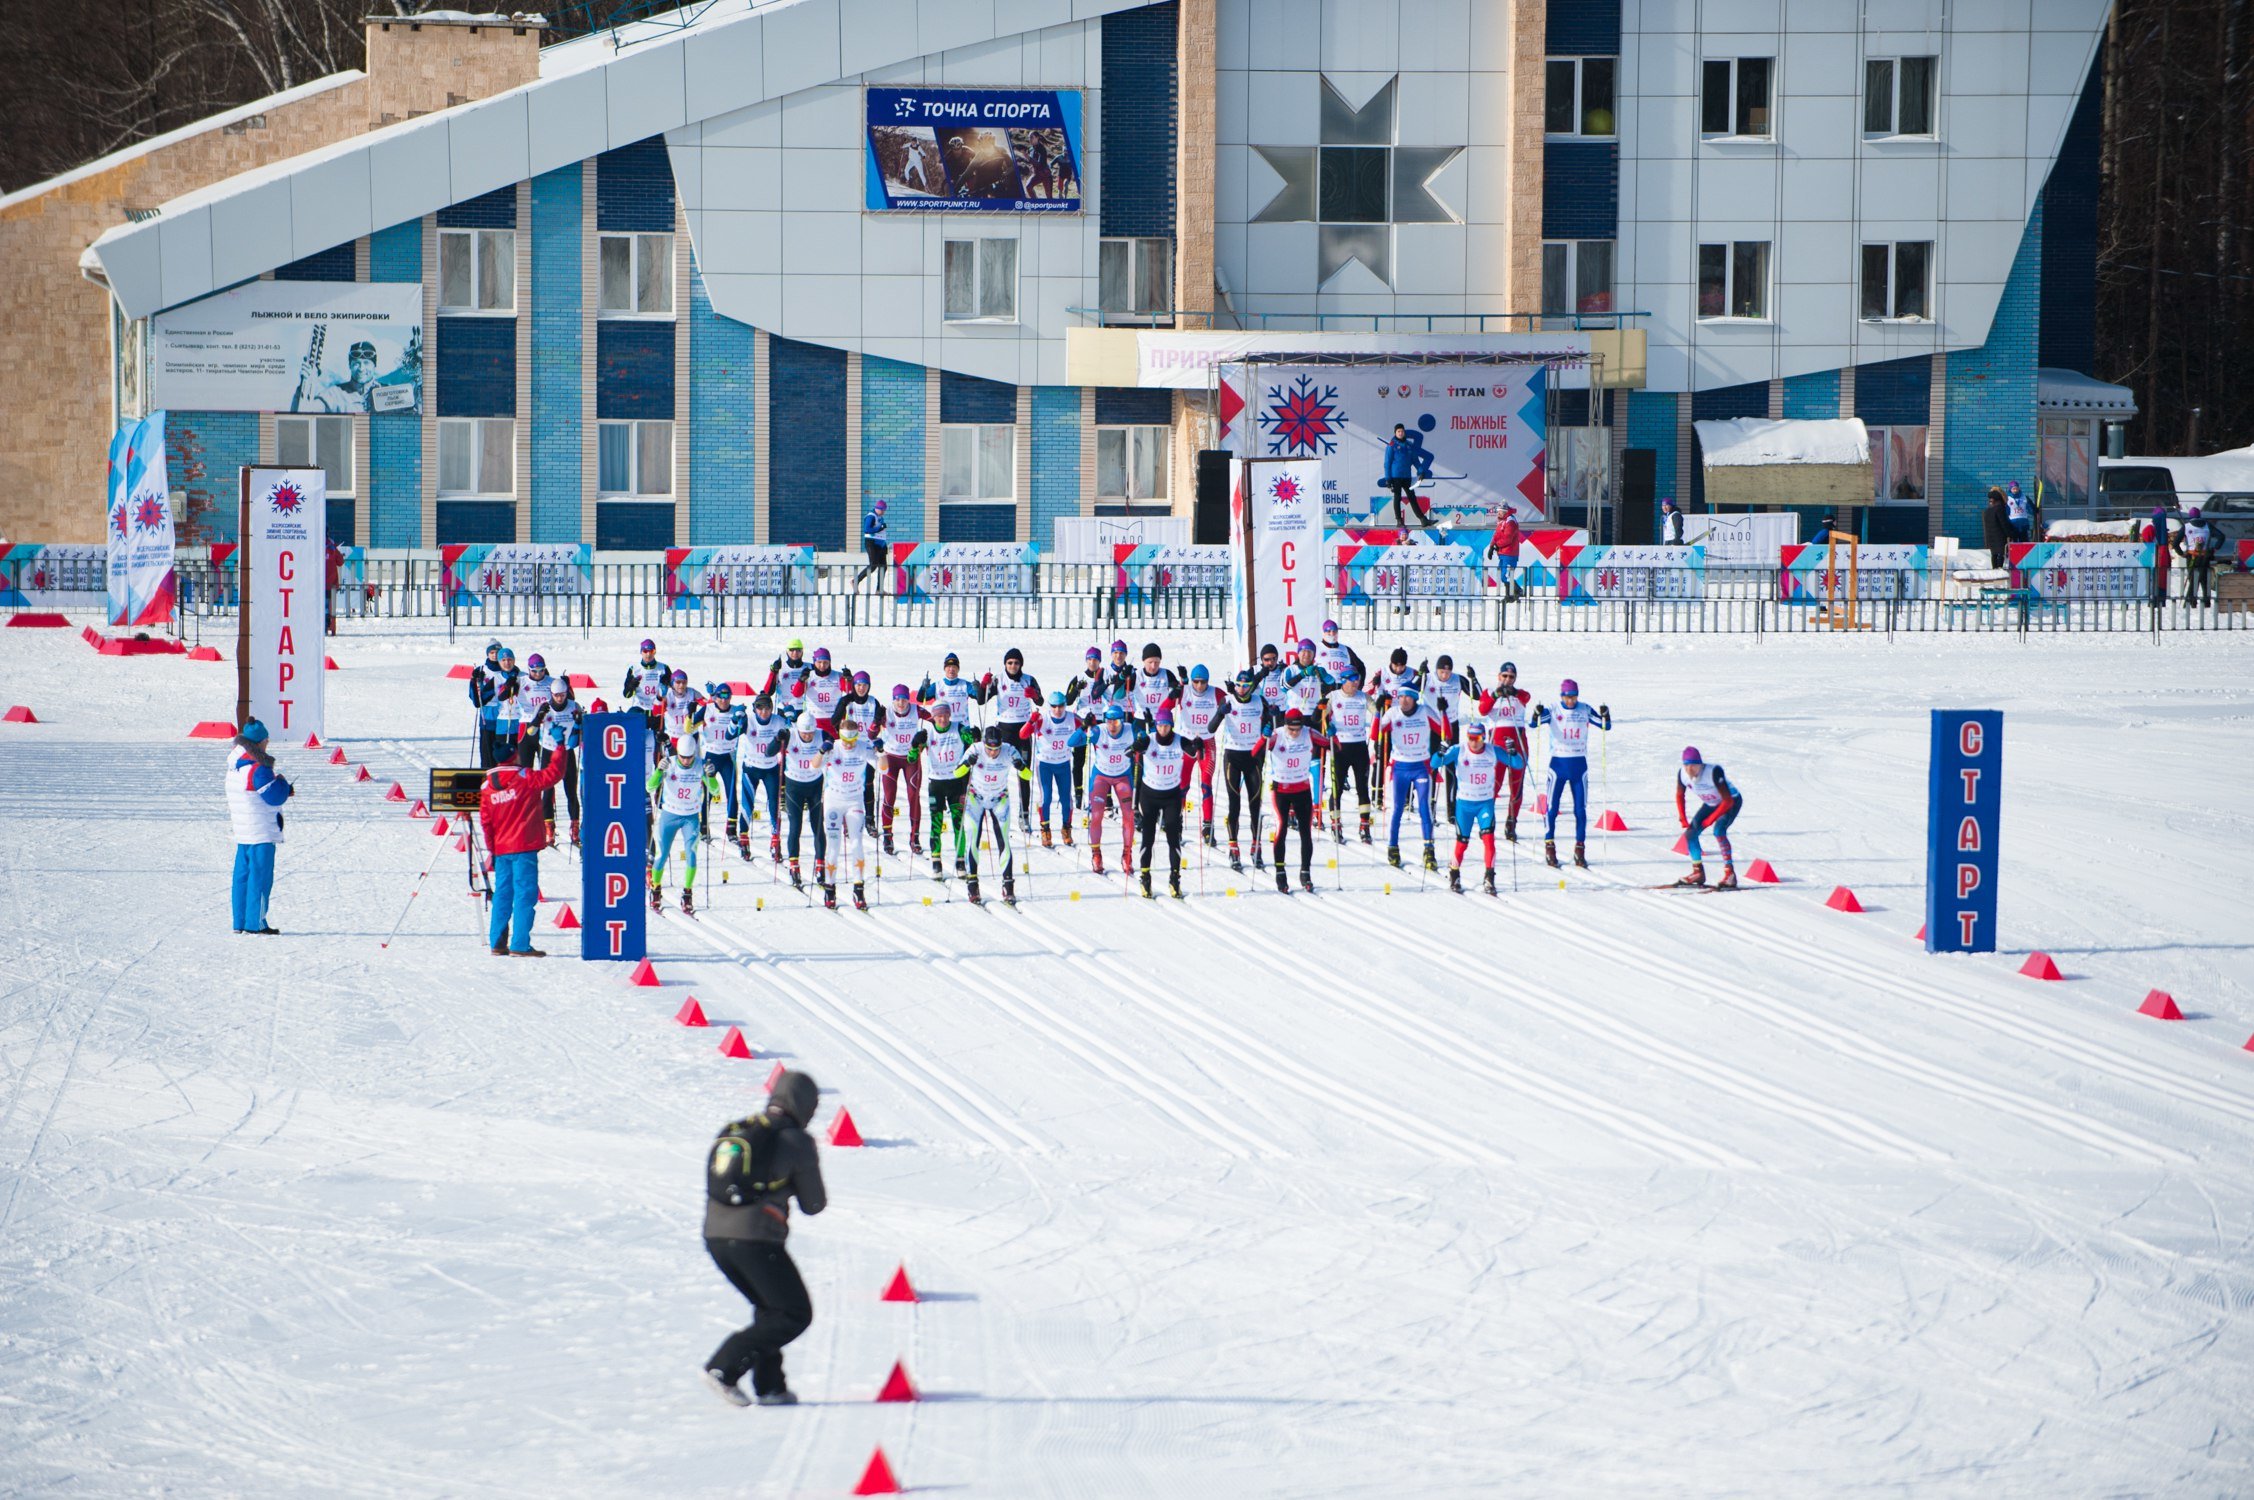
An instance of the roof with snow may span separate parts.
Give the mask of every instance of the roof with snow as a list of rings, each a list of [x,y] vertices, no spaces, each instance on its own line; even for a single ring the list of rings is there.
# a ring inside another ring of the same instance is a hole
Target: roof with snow
[[[1868,431],[1860,419],[1784,420],[1746,418],[1694,422],[1706,467],[1751,467],[1810,464],[1837,465],[1867,465],[1871,462]]]
[[[2038,368],[2038,404],[2042,413],[2127,418],[2138,414],[2133,392],[2127,387],[2102,381],[2080,372],[2054,367]]]

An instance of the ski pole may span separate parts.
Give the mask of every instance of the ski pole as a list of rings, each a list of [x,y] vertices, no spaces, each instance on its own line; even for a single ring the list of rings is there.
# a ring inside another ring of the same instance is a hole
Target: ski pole
[[[398,918],[390,932],[380,945],[380,949],[388,949],[389,943],[396,937],[404,922],[406,916],[441,853],[445,852],[445,840],[440,839],[432,841],[437,844],[424,870],[417,876],[407,901],[403,906]]]
[[[1609,721],[1604,737],[1600,745],[1600,800],[1609,813],[1609,780],[1608,776],[1609,746]],[[1604,834],[1603,855],[1609,863],[1609,819],[1601,830]]]

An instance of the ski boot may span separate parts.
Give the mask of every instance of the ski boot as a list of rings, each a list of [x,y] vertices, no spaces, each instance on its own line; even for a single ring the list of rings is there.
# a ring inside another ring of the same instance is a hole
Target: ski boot
[[[1544,839],[1544,857],[1546,865],[1552,869],[1561,868],[1557,853],[1556,845],[1554,840]]]
[[[1452,867],[1449,873],[1449,890],[1455,894],[1463,894],[1463,888],[1460,867]]]
[[[1104,875],[1105,871],[1102,852],[1100,846],[1092,846],[1090,852],[1092,874],[1099,876]]]
[[[1062,830],[1062,840],[1064,847],[1070,848],[1074,846],[1072,815],[1069,812],[1063,821]]]
[[[799,862],[795,857],[788,861],[788,879],[794,889],[803,889],[803,884]]]
[[[852,895],[855,908],[860,911],[868,911],[868,905],[863,882],[855,881],[852,886]]]
[[[575,818],[570,820],[569,827],[569,834],[571,846],[576,849],[581,846],[580,833],[580,821]]]
[[[650,901],[650,908],[653,913],[663,912],[662,886],[652,882],[649,893]]]
[[[1707,884],[1702,862],[1694,862],[1689,873],[1677,880],[1674,884],[1683,887],[1704,888]]]
[[[1312,810],[1312,820],[1313,828],[1317,831],[1323,831],[1325,827],[1325,809],[1319,805]]]
[[[885,855],[890,856],[895,855],[896,851],[892,829],[888,827],[883,831],[882,840],[882,850]]]
[[[726,1380],[718,1369],[708,1367],[703,1371],[702,1378],[706,1387],[723,1400],[734,1406],[741,1408],[751,1406],[753,1398],[742,1390],[736,1383]]]
[[[1386,859],[1389,866],[1399,869],[1404,868],[1398,845],[1390,845],[1386,852]]]
[[[799,1398],[788,1388],[779,1388],[772,1391],[760,1393],[755,1397],[756,1404],[763,1407],[795,1406]]]
[[[1228,854],[1231,871],[1242,874],[1244,869],[1241,857],[1240,845],[1232,838],[1229,845]]]
[[[978,881],[975,876],[966,877],[967,898],[972,905],[983,905],[979,889]]]
[[[1041,827],[1041,846],[1045,849],[1054,849],[1053,833],[1050,825],[1045,821]]]
[[[737,818],[731,817],[726,820],[725,829],[725,836],[731,842],[737,841],[739,834],[739,826]]]
[[[1170,879],[1170,893],[1173,899],[1180,900],[1185,899],[1185,894],[1178,874]]]
[[[783,858],[781,841],[778,834],[770,837],[769,856],[771,862],[780,864]]]
[[[821,888],[823,893],[823,904],[826,909],[835,910],[837,906],[836,888],[834,884],[824,883]]]
[[[1506,842],[1514,844],[1518,841],[1516,831],[1516,821],[1514,816],[1505,820],[1504,837]]]
[[[1589,868],[1585,853],[1585,845],[1577,841],[1574,846],[1573,860],[1576,867],[1583,869]]]
[[[1140,870],[1140,887],[1141,895],[1146,899],[1153,899],[1154,895],[1151,874],[1148,868]]]
[[[1497,896],[1496,876],[1493,869],[1489,868],[1484,872],[1482,880],[1482,891],[1489,896]]]
[[[1210,848],[1218,848],[1215,826],[1212,821],[1208,820],[1202,824],[1201,836],[1204,846]]]
[[[956,858],[955,865],[956,873],[958,877],[968,878],[968,864],[966,856],[958,854]]]
[[[1738,878],[1732,863],[1725,863],[1722,877],[1713,887],[1717,890],[1733,890],[1739,888]]]
[[[695,907],[693,889],[684,887],[680,903],[680,910],[684,915],[695,916]]]
[[[1433,843],[1427,841],[1423,853],[1423,866],[1426,871],[1436,873],[1439,867],[1437,861],[1436,850]]]
[[[1275,871],[1275,881],[1278,892],[1286,895],[1290,894],[1290,887],[1288,877],[1284,868],[1279,864]]]
[[[557,828],[556,821],[552,818],[544,819],[545,847],[554,850],[557,846]]]
[[[744,863],[749,863],[751,859],[749,833],[745,832],[740,834],[737,845],[740,858]]]
[[[1016,902],[1014,883],[1014,875],[1005,874],[1002,887],[1002,898],[1005,905],[1014,907]]]
[[[1266,867],[1262,851],[1261,845],[1256,842],[1253,849],[1253,865],[1256,871]]]
[[[935,881],[943,881],[945,877],[945,868],[942,858],[935,854],[932,858],[932,873],[931,878]]]
[[[1299,888],[1301,892],[1311,894],[1315,893],[1315,887],[1311,877],[1311,872],[1303,870],[1300,877]]]
[[[1360,828],[1359,832],[1360,842],[1365,845],[1373,845],[1372,822],[1370,811],[1364,809],[1360,815]]]

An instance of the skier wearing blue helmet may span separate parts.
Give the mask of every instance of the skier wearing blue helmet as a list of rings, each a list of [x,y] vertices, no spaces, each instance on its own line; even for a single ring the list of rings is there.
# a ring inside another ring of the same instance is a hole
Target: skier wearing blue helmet
[[[1202,664],[1192,665],[1187,682],[1175,707],[1176,734],[1190,763],[1196,768],[1202,795],[1202,840],[1207,847],[1216,847],[1213,799],[1213,776],[1217,758],[1216,731],[1228,705],[1226,696],[1211,686],[1209,670]]]
[[[1088,738],[1088,824],[1092,871],[1103,875],[1102,836],[1105,813],[1115,804],[1119,811],[1121,831],[1120,859],[1123,866],[1129,866],[1133,856],[1134,810],[1134,773],[1143,745],[1142,737],[1129,723],[1126,708],[1115,702],[1103,709],[1101,730]]]
[[[1424,840],[1424,868],[1435,872],[1438,867],[1433,831],[1431,757],[1446,733],[1443,716],[1423,704],[1414,681],[1404,680],[1395,689],[1393,706],[1386,711],[1380,724],[1389,746],[1392,807],[1387,860],[1393,867],[1400,868],[1399,831],[1409,796],[1413,790]]]
[[[1080,721],[1069,709],[1064,691],[1050,692],[1046,708],[1027,722],[1020,733],[1027,747],[1040,788],[1039,810],[1042,847],[1053,848],[1052,810],[1060,804],[1066,845],[1072,845],[1071,817],[1074,801],[1071,783],[1074,752],[1086,744],[1086,735]]]

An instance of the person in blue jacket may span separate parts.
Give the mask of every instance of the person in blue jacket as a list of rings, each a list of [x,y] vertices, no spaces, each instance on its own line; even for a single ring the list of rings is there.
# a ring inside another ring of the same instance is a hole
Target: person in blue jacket
[[[1429,525],[1432,518],[1416,491],[1417,482],[1429,472],[1430,458],[1419,437],[1410,437],[1405,424],[1396,423],[1383,452],[1384,482],[1391,495],[1396,526]],[[1413,523],[1405,518],[1403,510],[1404,501],[1415,512],[1417,519]]]
[[[293,795],[294,787],[274,770],[274,762],[267,749],[268,730],[259,720],[249,719],[236,737],[231,752],[226,787],[235,851],[231,891],[233,930],[237,934],[280,935],[268,922],[268,906],[273,886],[276,847],[283,838],[282,806]]]
[[[883,574],[887,561],[887,526],[885,501],[879,499],[874,501],[864,516],[861,539],[866,559],[865,566],[854,576],[855,587],[864,579],[874,575],[879,579],[880,589]]]
[[[497,763],[498,756],[494,736],[499,685],[503,678],[500,656],[504,648],[498,639],[489,641],[482,662],[471,668],[467,686],[469,699],[477,716],[477,752],[480,767],[488,769]]]

